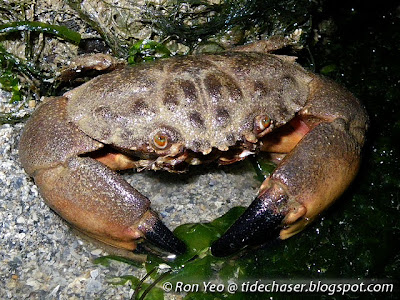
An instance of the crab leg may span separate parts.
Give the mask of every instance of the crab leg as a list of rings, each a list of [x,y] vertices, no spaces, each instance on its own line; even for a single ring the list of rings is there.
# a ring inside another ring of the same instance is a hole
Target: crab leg
[[[359,166],[359,158],[362,145],[364,141],[363,137],[366,129],[367,117],[361,104],[349,93],[344,91],[335,84],[316,76],[310,85],[310,95],[307,104],[299,113],[299,118],[310,129],[285,157],[268,179],[264,181],[255,200],[243,214],[211,248],[213,255],[218,256],[224,256],[229,255],[248,245],[259,245],[274,238],[286,239],[302,230],[339,197],[347,187],[355,176]],[[281,139],[281,145],[275,146],[274,151],[292,147],[289,136],[298,136],[296,131]],[[263,150],[270,150],[267,142]],[[352,114],[351,111],[360,112],[360,114]],[[348,108],[353,105],[354,111]]]
[[[72,225],[88,235],[116,247],[134,250],[138,239],[145,238],[162,249],[174,253],[184,252],[185,248],[184,244],[174,236],[149,207],[151,202],[132,187],[116,173],[98,161],[85,155],[104,147],[101,143],[93,140],[81,132],[67,119],[65,110],[67,99],[63,97],[50,99],[39,107],[26,126],[20,142],[21,156],[21,161],[28,174],[33,176],[41,194],[49,206]]]

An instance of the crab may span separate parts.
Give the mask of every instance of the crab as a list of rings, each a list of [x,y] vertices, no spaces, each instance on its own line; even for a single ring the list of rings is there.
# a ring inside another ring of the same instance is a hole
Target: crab
[[[45,202],[65,220],[89,236],[116,247],[133,251],[144,238],[160,249],[177,254],[185,252],[185,244],[173,235],[151,208],[149,200],[125,181],[116,171],[132,168],[139,170],[166,170],[172,172],[183,172],[190,166],[214,161],[220,164],[230,164],[262,151],[281,154],[284,158],[280,160],[272,174],[263,182],[255,199],[234,224],[217,240],[211,245],[211,253],[216,256],[228,256],[246,247],[259,245],[275,238],[286,239],[301,231],[333,203],[349,185],[358,171],[368,120],[364,106],[351,93],[334,82],[306,70],[296,63],[294,57],[271,54],[277,49],[288,44],[287,40],[278,38],[258,42],[215,54],[203,54],[163,59],[134,66],[118,67],[113,71],[96,77],[59,97],[48,98],[35,111],[27,122],[21,137],[19,149],[20,159],[28,175],[33,177]],[[96,65],[105,65],[101,59]]]

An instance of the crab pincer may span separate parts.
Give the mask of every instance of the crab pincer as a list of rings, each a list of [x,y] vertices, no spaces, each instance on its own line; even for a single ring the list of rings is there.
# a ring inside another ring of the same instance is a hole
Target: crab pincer
[[[277,197],[273,197],[273,191],[269,190],[261,196],[256,198],[239,218],[224,234],[224,235],[212,244],[211,251],[214,256],[222,257],[231,255],[248,246],[258,246],[264,243],[277,238],[281,229],[281,225],[284,218],[287,213],[288,208],[287,203],[288,200],[286,196],[281,195]]]
[[[78,130],[74,124],[68,121],[66,110],[67,99],[64,97],[50,98],[38,108],[35,113],[27,123],[20,141],[20,148],[25,150],[20,152],[20,159],[26,170],[35,180],[40,192],[47,204],[73,226],[89,236],[113,246],[130,250],[135,250],[138,240],[145,239],[165,251],[178,254],[185,252],[185,245],[178,239],[170,231],[150,208],[150,201],[131,186],[118,174],[102,163],[86,154],[91,152],[95,153],[103,148],[102,144],[88,137]]]

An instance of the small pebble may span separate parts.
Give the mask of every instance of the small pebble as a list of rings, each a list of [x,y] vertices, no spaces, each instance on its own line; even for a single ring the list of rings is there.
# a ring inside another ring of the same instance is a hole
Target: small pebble
[[[23,216],[19,216],[16,221],[17,224],[24,224],[26,222],[24,217]]]
[[[101,249],[96,249],[90,252],[90,253],[95,256],[100,256],[98,255],[102,254],[103,250]]]
[[[90,277],[94,279],[99,275],[99,270],[97,269],[90,271]]]

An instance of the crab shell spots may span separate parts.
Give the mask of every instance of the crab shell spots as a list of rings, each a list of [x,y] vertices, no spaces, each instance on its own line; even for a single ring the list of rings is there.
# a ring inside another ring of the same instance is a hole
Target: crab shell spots
[[[195,101],[198,101],[197,91],[195,86],[193,82],[189,80],[182,80],[180,83],[180,87],[181,87],[184,94],[184,96],[185,100],[189,103],[191,103]]]
[[[254,94],[261,98],[264,98],[269,96],[271,91],[270,91],[265,83],[261,81],[257,80],[255,80],[253,84]]]
[[[216,117],[215,115],[216,122],[216,126],[224,128],[224,127],[228,126],[231,120],[230,119],[230,114],[226,109],[222,108],[218,108],[216,111]]]
[[[234,79],[226,74],[217,71],[212,73],[207,74],[204,80],[204,85],[208,94],[211,98],[212,102],[216,104],[221,101],[225,102],[229,101],[230,102],[236,102],[242,99],[243,97],[240,87],[236,83]]]
[[[213,148],[226,149],[253,134],[254,120],[257,116],[268,115],[276,128],[289,121],[304,105],[308,96],[308,83],[312,80],[306,71],[296,64],[278,56],[259,53],[227,52],[220,54],[170,58],[126,68],[100,76],[65,94],[69,100],[67,109],[70,121],[78,125],[80,129],[93,138],[106,144],[111,144],[121,148],[154,151],[150,144],[154,133],[167,128],[173,136],[171,142],[181,144],[188,149],[206,154]]]
[[[150,108],[144,99],[140,98],[131,102],[133,102],[133,103],[132,107],[129,107],[129,104],[131,103],[127,103],[127,110],[132,112],[135,116],[146,116],[146,115],[150,117],[153,113],[154,116],[155,112],[152,108]]]
[[[179,103],[178,99],[176,95],[176,93],[172,92],[166,92],[163,98],[162,102],[163,104],[168,110],[173,111],[174,111]]]
[[[189,118],[193,127],[202,128],[200,129],[205,129],[205,126],[204,121],[200,113],[196,111],[189,114]]]

